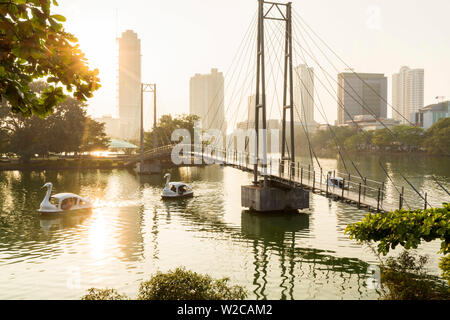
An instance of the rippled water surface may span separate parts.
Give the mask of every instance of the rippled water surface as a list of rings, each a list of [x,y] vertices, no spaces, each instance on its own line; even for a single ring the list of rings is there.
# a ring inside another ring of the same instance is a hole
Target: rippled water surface
[[[348,239],[344,232],[347,224],[361,220],[366,212],[338,202],[334,202],[319,195],[311,195],[311,208],[300,215],[256,215],[243,211],[240,205],[240,186],[250,183],[251,175],[229,168],[212,166],[203,168],[184,168],[172,170],[173,179],[192,183],[196,197],[185,200],[161,201],[160,196],[164,183],[162,175],[139,177],[132,171],[123,170],[105,171],[100,170],[25,172],[13,171],[0,173],[0,299],[79,299],[89,287],[114,288],[135,298],[139,283],[158,270],[163,271],[180,266],[216,277],[229,277],[232,283],[246,286],[252,299],[377,299],[378,293],[368,284],[370,271],[378,261],[369,250]],[[434,186],[430,174],[436,175],[448,187],[449,167],[445,161],[399,157],[385,161],[387,168],[398,166],[422,190],[427,190],[431,198],[445,201],[445,193]],[[40,187],[48,180],[54,183],[54,192],[72,192],[95,199],[95,207],[92,212],[42,218],[36,211],[45,193]],[[433,242],[421,246],[419,252],[431,255],[430,271],[436,275],[439,243]],[[359,164],[375,178],[383,174],[376,165],[378,159],[359,159]],[[340,169],[336,160],[323,160]],[[393,179],[400,183],[400,178],[393,174]]]

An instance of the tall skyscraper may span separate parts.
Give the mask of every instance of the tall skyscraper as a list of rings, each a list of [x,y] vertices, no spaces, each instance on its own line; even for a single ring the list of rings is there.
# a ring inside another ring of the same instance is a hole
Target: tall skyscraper
[[[313,124],[315,124],[314,117],[314,68],[308,68],[306,65],[302,64],[295,68],[294,73],[294,102],[297,110],[294,113],[294,119],[296,123],[301,122],[309,127]]]
[[[424,69],[411,69],[405,66],[401,68],[399,73],[393,74],[392,79],[392,107],[396,110],[392,110],[392,115],[394,119],[398,120],[403,124],[408,124],[409,121],[414,122],[412,118],[417,112],[424,107]]]
[[[139,138],[140,126],[140,98],[141,76],[141,44],[136,33],[130,30],[124,32],[119,40],[119,107],[120,129],[120,134],[121,138],[129,140],[136,140]]]
[[[340,73],[338,76],[338,119],[337,124],[340,125],[352,122],[355,116],[360,115],[370,115],[382,118],[387,118],[387,78],[383,74],[361,73]]]
[[[224,105],[224,79],[223,74],[216,69],[211,69],[211,74],[197,74],[190,79],[190,114],[200,116],[203,130],[214,129],[220,130],[224,133],[226,133],[226,127]]]

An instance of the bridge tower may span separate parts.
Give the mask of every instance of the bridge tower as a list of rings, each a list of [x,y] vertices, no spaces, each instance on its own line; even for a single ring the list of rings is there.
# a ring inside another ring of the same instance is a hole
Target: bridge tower
[[[264,27],[266,20],[285,21],[285,44],[284,67],[283,107],[282,128],[281,171],[284,171],[284,161],[288,161],[291,173],[295,171],[294,119],[293,69],[292,30],[292,2],[280,3],[258,0],[257,68],[256,73],[255,127],[256,133],[254,175],[253,186],[242,186],[241,193],[242,206],[261,212],[304,209],[309,207],[309,192],[293,186],[286,187],[271,180],[267,173],[267,137],[265,63],[265,46]],[[288,114],[290,119],[290,142],[288,146],[286,139],[287,119]],[[264,178],[263,182],[258,180],[259,167]],[[259,125],[261,115],[262,136],[260,138]],[[262,157],[259,151],[260,142],[262,146]]]

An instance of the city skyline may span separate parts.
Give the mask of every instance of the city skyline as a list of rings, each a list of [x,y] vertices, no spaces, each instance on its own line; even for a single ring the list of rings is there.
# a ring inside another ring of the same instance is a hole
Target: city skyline
[[[98,116],[109,114],[118,117],[117,80],[117,50],[116,35],[128,29],[134,30],[142,40],[142,80],[146,82],[157,82],[160,88],[158,98],[160,110],[171,114],[189,113],[189,77],[196,73],[205,73],[214,67],[226,72],[253,14],[256,10],[256,1],[230,1],[226,3],[218,1],[203,2],[196,0],[180,2],[175,6],[159,1],[143,4],[131,1],[135,6],[117,1],[98,1],[89,4],[90,12],[83,10],[88,1],[75,2],[62,1],[56,11],[67,17],[66,29],[77,36],[91,66],[100,68],[102,87],[89,102],[89,113]],[[389,4],[378,1],[349,1],[345,11],[333,2],[324,0],[313,3],[293,2],[293,7],[311,26],[356,72],[385,73],[388,78],[388,101],[391,105],[391,77],[403,64],[425,69],[425,105],[434,103],[436,95],[450,97],[450,80],[447,76],[450,64],[446,58],[450,52],[449,45],[445,42],[444,19],[438,19],[450,6],[447,1],[436,1],[436,7],[427,6],[419,1],[399,1]],[[337,118],[336,103],[329,97],[324,97],[324,106],[331,122]],[[328,21],[336,14],[340,14],[339,29]],[[169,28],[167,18],[175,19],[177,23]],[[232,25],[225,17],[234,11]],[[145,101],[145,107],[151,114],[151,101]],[[94,33],[91,27],[95,20],[98,31]],[[415,20],[424,21],[423,24],[411,23]],[[141,6],[142,10],[135,12],[136,6]],[[116,8],[119,16],[116,21]],[[165,29],[162,33],[157,29]],[[324,96],[318,88],[318,93]]]

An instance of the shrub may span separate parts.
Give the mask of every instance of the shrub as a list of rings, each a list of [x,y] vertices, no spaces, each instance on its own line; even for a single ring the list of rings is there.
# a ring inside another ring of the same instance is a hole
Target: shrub
[[[128,299],[126,295],[119,294],[115,289],[102,289],[90,288],[87,294],[82,297],[81,300],[126,300]]]
[[[450,284],[450,204],[443,202],[443,208],[433,208],[425,210],[417,210],[413,211],[403,210],[397,210],[392,212],[373,214],[369,214],[360,222],[348,225],[345,232],[349,234],[350,239],[355,239],[370,246],[371,240],[378,243],[376,253],[386,255],[391,249],[395,249],[399,245],[407,249],[417,249],[422,241],[429,242],[435,240],[441,240],[441,248],[439,252],[445,256],[441,258],[439,266],[442,271],[442,278]],[[420,277],[413,275],[422,270],[426,261],[420,260],[411,260],[410,255],[399,256],[397,264],[392,260],[388,260],[388,270],[385,274],[385,279],[393,286],[393,292],[401,292],[392,297],[407,297],[407,293],[401,293],[403,289],[400,289],[403,285],[405,290],[421,291],[414,286],[422,287],[427,284],[420,281]],[[398,267],[403,265],[404,267],[400,273],[395,271]],[[412,268],[415,263],[418,268]],[[433,297],[433,293],[427,296]],[[409,276],[410,280],[406,280]]]
[[[381,270],[381,283],[383,287],[388,289],[387,291],[383,290],[382,299],[393,300],[450,300],[450,289],[446,284],[436,277],[427,274],[426,265],[428,261],[428,256],[416,256],[405,250],[396,258],[388,258],[385,263],[382,263]]]
[[[440,260],[439,266],[442,271],[442,273],[441,275],[443,279],[447,281],[448,285],[450,285],[450,255],[443,256]]]
[[[225,278],[219,280],[213,279],[207,275],[201,275],[192,271],[188,271],[183,268],[178,268],[173,271],[169,271],[166,273],[159,272],[148,281],[141,283],[138,296],[138,300],[243,300],[247,295],[245,289],[239,286],[228,286],[229,279]]]

